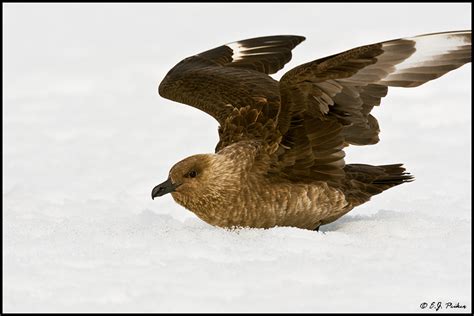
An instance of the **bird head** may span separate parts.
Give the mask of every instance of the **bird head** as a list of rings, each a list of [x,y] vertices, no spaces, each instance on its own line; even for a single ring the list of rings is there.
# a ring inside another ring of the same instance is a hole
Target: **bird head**
[[[202,185],[204,181],[209,175],[210,155],[194,155],[182,160],[174,165],[170,170],[168,179],[164,182],[156,186],[152,191],[152,200],[156,197],[162,196],[168,193],[173,193],[175,192],[180,193],[193,192],[199,189]]]
[[[170,170],[168,179],[162,183],[154,187],[152,191],[152,198],[159,197],[170,192],[175,201],[187,208],[191,209],[197,205],[211,203],[222,199],[222,196],[226,196],[228,192],[238,190],[240,178],[238,170],[235,167],[236,163],[224,156],[215,154],[200,154],[188,157],[175,164]]]

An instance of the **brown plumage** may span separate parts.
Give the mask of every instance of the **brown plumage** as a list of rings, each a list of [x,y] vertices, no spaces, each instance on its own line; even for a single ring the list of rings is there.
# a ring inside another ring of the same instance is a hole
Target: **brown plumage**
[[[377,166],[358,164],[345,164],[343,147],[350,145],[366,145],[378,143],[379,123],[370,113],[386,94],[389,86],[415,87],[434,79],[471,61],[471,31],[454,31],[394,40],[360,47],[301,65],[289,71],[278,82],[269,76],[282,68],[291,58],[291,50],[305,39],[300,36],[272,36],[249,39],[224,45],[185,59],[171,69],[159,86],[160,96],[193,106],[213,116],[219,123],[219,141],[213,154],[205,154],[188,157],[172,167],[168,180],[152,189],[152,198],[170,193],[176,201],[210,224],[225,227],[258,227],[291,226],[314,229],[335,220],[382,191],[413,179],[400,164]]]

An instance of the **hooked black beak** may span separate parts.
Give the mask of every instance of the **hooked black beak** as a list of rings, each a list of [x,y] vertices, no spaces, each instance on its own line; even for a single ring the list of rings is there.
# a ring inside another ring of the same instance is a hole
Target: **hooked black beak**
[[[174,184],[172,183],[171,178],[168,178],[166,181],[160,184],[153,188],[152,193],[152,199],[154,199],[156,197],[162,196],[168,193],[175,191],[175,189],[180,185]]]

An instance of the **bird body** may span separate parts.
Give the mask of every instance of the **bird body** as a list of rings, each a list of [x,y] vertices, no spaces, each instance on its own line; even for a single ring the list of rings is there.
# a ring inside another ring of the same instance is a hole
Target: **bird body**
[[[185,59],[171,69],[159,86],[160,96],[193,106],[213,116],[219,123],[219,141],[213,154],[199,154],[184,159],[171,168],[168,180],[152,189],[152,198],[170,193],[176,202],[195,213],[198,217],[210,224],[222,227],[247,227],[268,228],[276,226],[291,226],[309,229],[316,229],[335,220],[382,191],[413,179],[400,164],[374,166],[363,164],[345,164],[343,148],[350,145],[370,145],[378,142],[379,127],[376,119],[370,113],[386,94],[389,86],[415,87],[457,68],[471,60],[471,31],[457,31],[431,34],[367,45],[301,65],[289,71],[278,82],[268,75],[282,68],[291,58],[291,50],[305,39],[301,36],[283,35],[255,38],[224,45]]]
[[[176,202],[191,210],[203,220],[213,225],[224,227],[249,227],[268,228],[276,226],[292,226],[313,229],[320,226],[321,221],[336,210],[342,211],[348,208],[350,204],[346,201],[343,192],[322,182],[296,183],[277,177],[269,177],[260,170],[265,170],[265,166],[258,165],[258,144],[243,141],[229,146],[217,153],[205,156],[198,155],[189,157],[191,161],[195,159],[207,161],[204,168],[208,170],[200,181],[208,185],[193,191],[197,194],[193,196],[182,194],[177,190],[171,193]]]

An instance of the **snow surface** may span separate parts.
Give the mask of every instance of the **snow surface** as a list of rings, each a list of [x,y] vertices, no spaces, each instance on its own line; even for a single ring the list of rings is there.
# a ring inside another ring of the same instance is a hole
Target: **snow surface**
[[[239,39],[276,34],[296,34],[308,37],[296,50],[287,70],[299,64],[364,44],[439,31],[470,29],[471,4],[94,4],[3,4],[3,307],[5,312],[425,312],[422,302],[451,302],[466,305],[466,309],[442,309],[448,312],[471,312],[471,65],[465,66],[423,86],[412,89],[391,89],[380,108],[373,110],[381,126],[381,142],[374,146],[347,149],[347,161],[380,164],[404,162],[417,181],[391,189],[318,232],[290,228],[226,230],[209,226],[178,205],[168,196],[151,201],[150,190],[166,178],[169,168],[177,161],[192,154],[212,151],[217,140],[217,123],[203,112],[158,97],[157,86],[168,70],[184,57]]]

